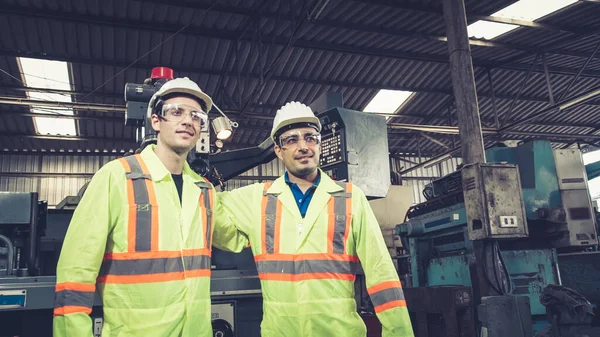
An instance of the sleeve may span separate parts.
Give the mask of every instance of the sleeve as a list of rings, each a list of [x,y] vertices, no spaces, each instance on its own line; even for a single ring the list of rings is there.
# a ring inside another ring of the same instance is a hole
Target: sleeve
[[[382,326],[382,337],[413,337],[414,335],[401,284],[389,252],[387,248],[378,222],[363,192],[353,185],[353,201],[352,230],[358,256],[365,274],[366,287],[378,318]]]
[[[219,249],[232,252],[240,252],[251,245],[248,238],[252,221],[251,201],[253,200],[251,191],[253,187],[249,186],[232,191],[217,193],[217,201],[214,230],[213,235],[213,246]]]
[[[57,267],[57,282],[55,290],[55,303],[53,323],[53,337],[92,336],[92,321],[89,315],[92,310],[95,296],[96,280],[105,250],[107,239],[111,226],[110,213],[111,172],[105,168],[101,168],[93,177],[73,215],[64,240]]]

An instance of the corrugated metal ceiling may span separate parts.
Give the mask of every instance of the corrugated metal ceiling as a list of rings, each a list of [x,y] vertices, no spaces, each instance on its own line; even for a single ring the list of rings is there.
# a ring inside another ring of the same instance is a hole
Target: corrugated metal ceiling
[[[445,34],[442,2],[437,0],[409,1],[360,0],[252,1],[231,0],[190,2],[185,0],[115,1],[96,1],[11,0],[0,3],[0,68],[13,76],[21,78],[15,57],[23,56],[70,61],[74,101],[124,106],[123,89],[126,82],[142,83],[154,66],[170,66],[178,77],[187,76],[196,81],[240,126],[228,144],[232,147],[258,144],[267,137],[275,109],[291,100],[310,103],[322,93],[332,91],[344,94],[344,107],[361,111],[380,88],[416,91],[417,93],[390,122],[444,124],[457,123],[446,43],[440,40]],[[570,86],[566,99],[600,86],[600,52],[589,62],[577,82],[569,84],[600,42],[600,4],[580,1],[570,7],[540,21],[554,29],[523,27],[498,38],[495,46],[471,46],[483,125],[494,126],[494,105],[486,68],[491,69],[497,114],[502,123],[510,109],[509,121],[515,121],[527,114],[546,109],[549,105],[542,56],[538,57],[527,83],[519,90],[537,54],[545,51],[551,86],[556,100]],[[27,107],[3,104],[0,109],[5,115],[0,126],[0,149],[29,150],[122,151],[135,146],[133,128],[124,125],[122,112],[76,110],[80,140],[69,140],[37,136],[30,116],[19,116],[28,111]],[[549,113],[516,130],[534,132],[585,133],[595,129],[600,117],[600,99],[596,98],[562,112]],[[468,22],[475,22],[473,15],[489,15],[516,1],[466,0]],[[415,133],[390,131],[390,151],[416,153]],[[3,73],[0,77],[0,96],[25,97],[22,85]],[[418,141],[422,154],[434,154],[446,150],[443,146],[423,138]],[[326,4],[317,20],[307,20],[307,13],[311,13],[319,4]],[[452,146],[451,137],[430,134],[448,146]],[[583,31],[574,35],[565,31]]]

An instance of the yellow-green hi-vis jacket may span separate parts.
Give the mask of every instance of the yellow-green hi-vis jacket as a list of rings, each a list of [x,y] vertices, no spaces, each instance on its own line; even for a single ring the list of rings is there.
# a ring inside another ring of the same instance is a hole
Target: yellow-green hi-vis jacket
[[[336,182],[321,171],[321,180],[313,196],[304,219],[301,215],[291,190],[282,176],[270,184],[255,184],[229,192],[219,193],[214,234],[214,246],[226,250],[239,251],[248,246],[249,239],[261,282],[263,298],[263,320],[261,324],[261,336],[266,337],[328,337],[332,336],[361,337],[366,336],[366,327],[358,314],[354,293],[355,273],[360,263],[365,273],[367,288],[378,318],[382,324],[382,336],[414,337],[401,285],[377,221],[363,192],[353,184]]]
[[[210,275],[211,246],[213,223],[212,211],[215,200],[214,188],[186,165],[183,172],[183,195],[181,204],[172,176],[153,151],[155,147],[151,145],[139,155],[122,158],[108,163],[95,174],[73,216],[66,235],[58,264],[53,330],[55,337],[92,337],[91,313],[95,290],[100,294],[103,304],[104,322],[101,337],[213,337],[211,322]]]

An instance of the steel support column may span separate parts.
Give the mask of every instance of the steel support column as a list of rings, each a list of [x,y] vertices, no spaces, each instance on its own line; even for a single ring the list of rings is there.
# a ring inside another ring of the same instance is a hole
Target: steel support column
[[[464,164],[485,162],[485,157],[477,97],[470,48],[468,38],[465,9],[463,0],[444,0],[443,5],[448,41],[448,47],[453,88],[455,97],[462,148],[461,152]]]

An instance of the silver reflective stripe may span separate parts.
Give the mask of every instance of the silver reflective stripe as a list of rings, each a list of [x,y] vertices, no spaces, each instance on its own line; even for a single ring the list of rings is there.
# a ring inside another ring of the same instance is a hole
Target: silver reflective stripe
[[[94,292],[88,292],[69,290],[63,290],[56,293],[55,297],[54,306],[56,308],[67,306],[80,306],[85,307],[92,308],[95,294]]]
[[[271,273],[292,274],[315,273],[325,273],[348,274],[355,274],[358,267],[358,262],[327,260],[299,260],[297,261],[257,261],[257,269],[259,273]]]
[[[194,183],[201,189],[201,192],[204,197],[204,206],[206,211],[207,217],[206,216],[207,222],[207,230],[205,234],[206,247],[210,248],[212,244],[210,241],[211,237],[212,220],[212,216],[213,210],[211,209],[210,198],[211,185],[204,181],[199,181]]]
[[[178,257],[173,258],[140,259],[130,260],[104,260],[102,263],[99,274],[100,276],[113,275],[136,275],[155,274],[177,272],[183,272],[182,258]]]
[[[123,260],[103,260],[100,270],[99,276],[114,275],[137,275],[158,274],[180,272],[184,271],[183,263],[185,263],[185,270],[189,270],[210,269],[211,259],[209,256],[201,255],[184,256],[182,261],[182,257],[145,259]]]
[[[335,224],[333,242],[333,254],[343,254],[345,245],[344,238],[346,230],[347,215],[346,204],[346,199],[351,198],[351,194],[347,192],[347,183],[342,182],[335,181],[340,187],[344,188],[344,192],[337,192],[331,193],[334,200],[334,204]]]
[[[391,302],[399,300],[403,300],[405,299],[402,288],[398,287],[387,289],[370,294],[371,301],[375,307],[381,305]]]
[[[124,157],[130,166],[131,171],[126,174],[127,178],[132,180],[134,193],[134,201],[136,205],[136,234],[135,243],[136,241],[135,251],[151,251],[151,236],[152,208],[150,204],[148,192],[145,179],[150,179],[149,175],[144,174],[138,161],[136,156]]]
[[[270,194],[266,194],[267,202],[265,214],[265,240],[267,251],[263,253],[271,254],[274,253],[274,231],[276,219],[277,205],[278,199],[276,195]]]
[[[187,270],[191,270],[210,269],[211,265],[211,258],[207,256],[201,255],[197,255],[193,256],[183,256],[185,268]]]

